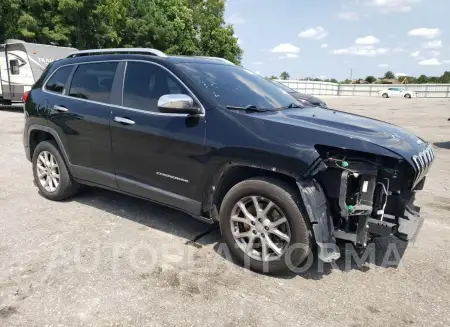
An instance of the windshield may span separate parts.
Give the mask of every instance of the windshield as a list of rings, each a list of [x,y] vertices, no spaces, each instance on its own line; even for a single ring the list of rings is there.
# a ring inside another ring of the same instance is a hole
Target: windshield
[[[237,66],[226,65],[205,63],[182,63],[178,65],[181,70],[195,82],[198,86],[211,94],[220,105],[232,107],[244,107],[253,106],[263,109],[277,109],[295,104],[302,106],[299,102],[285,91],[262,77],[252,72]]]
[[[295,92],[297,92],[284,84],[276,81],[272,81],[274,84],[278,86],[282,89],[289,93]]]

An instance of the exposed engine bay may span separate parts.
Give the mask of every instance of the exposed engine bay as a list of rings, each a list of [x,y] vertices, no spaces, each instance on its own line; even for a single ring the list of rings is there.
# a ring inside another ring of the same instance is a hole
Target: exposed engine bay
[[[334,243],[336,238],[350,241],[359,247],[364,248],[371,239],[377,236],[388,236],[393,235],[405,241],[414,240],[423,222],[419,214],[420,208],[414,205],[415,193],[423,188],[428,170],[435,157],[434,151],[430,146],[425,151],[412,159],[414,166],[405,160],[362,153],[354,151],[329,148],[320,148],[321,159],[312,172],[314,180],[299,182],[299,187],[314,229],[316,240],[319,247],[319,257],[324,261],[331,261],[340,255],[329,245]]]

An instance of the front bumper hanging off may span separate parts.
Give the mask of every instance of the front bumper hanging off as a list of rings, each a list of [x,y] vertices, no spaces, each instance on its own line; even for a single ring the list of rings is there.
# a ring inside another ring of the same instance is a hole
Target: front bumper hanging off
[[[391,207],[393,208],[392,214],[385,213],[382,220],[373,218],[366,218],[361,228],[354,232],[348,232],[335,228],[332,215],[328,207],[327,198],[322,188],[318,182],[313,179],[309,179],[296,182],[298,187],[310,222],[311,222],[315,240],[318,247],[318,258],[325,262],[332,262],[340,257],[339,249],[336,244],[336,239],[342,239],[354,242],[359,245],[366,245],[358,242],[362,236],[357,234],[364,233],[363,239],[367,239],[369,235],[374,236],[395,236],[404,241],[414,241],[416,238],[423,224],[424,220],[419,214],[420,208],[411,204],[414,200],[414,192],[407,195],[408,199],[400,197],[392,199]]]

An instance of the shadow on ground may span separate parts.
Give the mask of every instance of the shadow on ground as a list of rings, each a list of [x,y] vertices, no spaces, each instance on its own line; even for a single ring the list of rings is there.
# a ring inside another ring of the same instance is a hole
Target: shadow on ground
[[[217,224],[211,225],[197,220],[186,214],[176,210],[150,202],[114,192],[96,188],[86,188],[82,193],[73,199],[75,201],[158,230],[186,239],[185,245],[200,248],[206,245],[214,244],[213,248],[216,254],[238,266],[231,257],[228,251],[224,251],[224,245]],[[342,258],[331,264],[324,263],[316,258],[314,254],[294,271],[275,277],[285,279],[300,277],[307,279],[318,280],[323,278],[335,270],[346,272],[353,270],[366,272],[375,266],[383,268],[394,268],[398,266],[403,256],[407,246],[406,242],[401,241],[394,237],[376,238],[364,251],[356,249],[351,243],[338,243]]]
[[[23,106],[4,106],[0,105],[0,111],[5,111],[12,112],[23,113],[24,109]]]
[[[436,142],[433,144],[437,147],[445,149],[450,149],[450,141],[446,141],[448,142]]]

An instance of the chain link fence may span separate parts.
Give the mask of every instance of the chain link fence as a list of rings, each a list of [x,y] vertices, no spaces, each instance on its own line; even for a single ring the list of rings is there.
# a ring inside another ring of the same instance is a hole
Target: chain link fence
[[[308,94],[317,95],[353,96],[379,96],[378,91],[390,87],[398,87],[417,92],[417,97],[426,98],[443,98],[450,97],[450,84],[341,84],[328,82],[310,81],[286,80],[276,80],[299,92]]]

